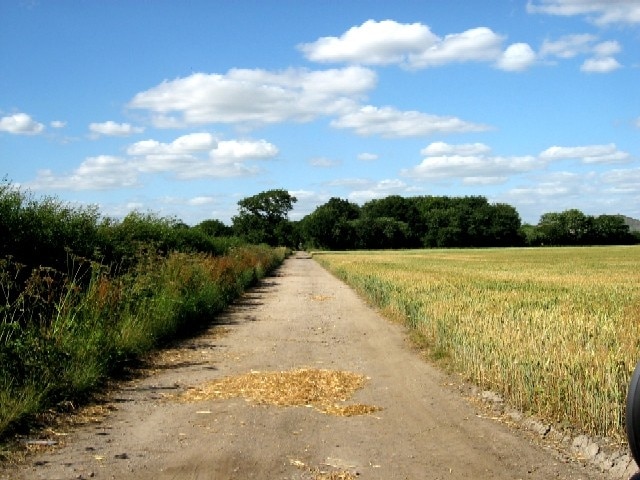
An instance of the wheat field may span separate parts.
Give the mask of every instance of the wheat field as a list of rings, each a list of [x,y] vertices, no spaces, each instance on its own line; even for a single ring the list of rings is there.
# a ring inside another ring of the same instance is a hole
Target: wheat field
[[[434,358],[444,360],[447,365],[481,386],[500,393],[514,407],[561,425],[577,427],[589,434],[624,440],[624,409],[627,385],[636,362],[640,359],[640,246],[626,247],[437,250],[333,253],[316,251],[313,257],[334,274],[352,286],[389,316],[401,318],[423,338]]]

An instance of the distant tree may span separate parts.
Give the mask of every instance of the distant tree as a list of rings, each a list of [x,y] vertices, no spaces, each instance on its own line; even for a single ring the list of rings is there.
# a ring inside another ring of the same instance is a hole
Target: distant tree
[[[353,226],[350,222],[360,217],[360,207],[356,204],[339,198],[333,197],[326,203],[318,207],[301,221],[300,230],[305,243],[313,247],[337,250],[351,249],[356,247],[356,237]]]
[[[393,249],[406,248],[409,244],[409,239],[411,235],[410,229],[406,223],[390,217],[382,217],[372,218],[364,217],[350,222],[353,228],[356,239],[356,248],[363,249]]]
[[[387,218],[403,223],[405,227],[395,226],[403,230],[410,229],[397,237],[393,248],[406,248],[417,247],[421,244],[420,239],[424,233],[424,227],[417,204],[413,198],[407,198],[396,195],[392,195],[384,198],[371,200],[363,205],[361,211],[362,218],[376,219]],[[402,241],[399,243],[402,236]]]
[[[232,228],[226,225],[222,221],[215,219],[209,219],[201,222],[195,228],[199,229],[209,236],[214,237],[231,236],[233,232]]]
[[[519,246],[524,244],[524,239],[520,231],[522,224],[520,216],[516,209],[510,205],[502,203],[498,203],[491,206],[488,217],[488,227],[485,234],[488,246],[498,247]]]
[[[549,245],[584,245],[592,243],[594,239],[594,229],[593,218],[576,209],[571,209],[560,213],[556,212],[550,212],[542,215],[538,224],[539,232],[544,244]]]
[[[291,244],[291,234],[293,229],[288,219],[288,215],[297,199],[284,189],[272,189],[243,199],[238,202],[239,210],[238,215],[233,217],[233,229],[236,234],[255,244],[264,243],[274,246]]]
[[[596,243],[613,245],[614,244],[628,244],[635,243],[635,239],[630,230],[630,228],[622,215],[601,215],[593,219],[594,235]]]

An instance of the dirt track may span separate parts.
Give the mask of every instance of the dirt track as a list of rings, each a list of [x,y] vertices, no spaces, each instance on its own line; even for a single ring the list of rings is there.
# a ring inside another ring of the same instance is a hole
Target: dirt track
[[[350,290],[302,253],[286,261],[276,276],[267,279],[222,317],[224,327],[212,327],[201,336],[160,354],[149,374],[129,382],[111,394],[106,416],[54,435],[59,444],[30,457],[19,469],[0,473],[0,479],[134,479],[138,480],[199,479],[345,479],[358,477],[364,479],[600,479],[611,478],[535,442],[531,433],[512,429],[488,416],[483,409],[465,399],[453,380],[432,367],[408,346],[403,329],[381,318]],[[179,396],[213,380],[249,373],[287,371],[301,368],[352,372],[368,378],[364,386],[343,404],[374,406],[380,411],[347,417],[326,413],[315,407],[263,405],[240,397],[189,402]]]

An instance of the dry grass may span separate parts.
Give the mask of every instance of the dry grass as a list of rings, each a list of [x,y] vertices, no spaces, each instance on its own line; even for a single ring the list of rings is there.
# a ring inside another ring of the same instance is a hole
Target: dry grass
[[[339,403],[348,401],[356,391],[362,388],[366,381],[366,377],[351,372],[315,369],[299,369],[290,371],[272,372],[259,372],[255,371],[242,375],[227,377],[190,389],[178,397],[181,401],[190,402],[241,397],[258,404],[284,406],[312,406],[325,413],[340,416],[349,416],[369,414],[379,410],[379,407],[360,404],[343,405]]]

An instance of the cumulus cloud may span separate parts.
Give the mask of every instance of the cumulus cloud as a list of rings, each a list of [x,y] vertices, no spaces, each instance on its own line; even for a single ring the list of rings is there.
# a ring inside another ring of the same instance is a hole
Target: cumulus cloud
[[[593,43],[597,40],[596,36],[589,34],[574,34],[570,35],[566,35],[554,41],[548,39],[544,41],[540,50],[540,55],[544,57],[552,56],[564,59],[572,58],[580,54],[586,54],[592,51]]]
[[[586,60],[581,67],[581,70],[590,73],[607,73],[616,70],[621,67],[621,66],[617,60],[611,56],[619,52],[622,49],[617,41],[607,41],[596,45],[593,50],[595,57]]]
[[[598,163],[602,164],[621,163],[629,161],[631,156],[626,152],[618,150],[615,144],[611,143],[606,145],[594,145],[571,147],[552,146],[541,153],[540,158],[548,160],[578,159],[587,164],[593,164]]]
[[[36,180],[28,185],[35,190],[44,189],[83,190],[102,190],[133,187],[138,185],[138,172],[134,165],[121,158],[107,155],[103,155],[95,157],[89,157],[77,168],[68,175],[56,175],[50,170],[40,170],[37,175]]]
[[[195,152],[209,150],[216,146],[216,139],[210,133],[192,133],[179,137],[171,143],[163,143],[150,139],[137,142],[128,147],[127,154],[135,156],[144,155],[183,155]]]
[[[279,152],[277,147],[265,140],[225,140],[217,141],[210,133],[192,133],[180,137],[169,143],[164,143],[153,140],[146,140],[134,143],[127,150],[127,154],[136,157],[136,165],[139,170],[145,172],[169,172],[181,179],[190,179],[202,177],[222,178],[254,175],[260,171],[254,166],[249,166],[244,163],[251,160],[261,160],[275,157]]]
[[[401,111],[391,107],[384,107],[380,108],[368,105],[344,115],[330,123],[336,128],[351,129],[361,136],[380,135],[386,138],[415,137],[432,135],[438,133],[478,132],[489,130],[488,126],[469,122],[450,116],[437,116],[415,111]]]
[[[323,37],[312,43],[304,44],[297,46],[309,60],[317,62],[340,62],[357,63],[373,65],[383,65],[395,63],[407,63],[409,54],[417,54],[429,48],[438,43],[438,37],[431,32],[428,26],[419,23],[407,24],[401,24],[391,20],[386,20],[379,22],[368,20],[361,25],[353,27],[339,37]]]
[[[490,152],[491,148],[484,144],[480,143],[452,145],[444,142],[434,142],[421,150],[421,154],[425,156],[434,156],[457,155],[467,156],[482,155]]]
[[[35,135],[40,133],[45,129],[44,125],[34,120],[26,113],[18,113],[0,118],[0,131],[4,131],[12,134],[25,135]]]
[[[589,73],[608,73],[618,69],[621,67],[621,64],[615,59],[611,57],[606,57],[600,58],[596,57],[585,60],[581,67],[581,71]]]
[[[57,175],[50,170],[40,170],[36,179],[30,186],[35,189],[47,188],[69,190],[85,190],[92,189],[103,190],[139,186],[139,176],[143,174],[165,173],[182,180],[201,178],[225,178],[257,175],[261,170],[247,162],[272,158],[278,155],[278,148],[265,140],[235,140],[217,141],[210,133],[192,133],[176,138],[173,142],[165,143],[150,139],[136,142],[129,146],[126,151],[129,159],[106,155],[88,158],[77,168],[69,174]]]
[[[479,61],[492,62],[499,58],[502,53],[502,43],[504,38],[485,27],[478,27],[459,33],[447,35],[436,44],[418,53],[409,55],[410,66],[414,68],[422,68],[442,65],[455,62]]]
[[[92,137],[96,138],[100,136],[130,136],[130,135],[143,132],[145,128],[139,127],[135,127],[127,123],[117,123],[113,121],[107,121],[102,123],[91,123],[89,127]]]
[[[228,140],[228,141],[219,141],[217,147],[210,151],[210,158],[217,163],[233,163],[238,161],[264,159],[272,158],[278,155],[279,151],[276,146],[264,140],[253,141],[245,140]]]
[[[535,53],[529,45],[525,43],[517,43],[511,45],[502,53],[497,62],[497,66],[501,69],[507,71],[521,71],[525,70],[535,63],[537,58]]]
[[[599,57],[606,57],[617,54],[621,51],[621,47],[618,41],[606,41],[596,45],[593,50],[594,54]]]
[[[54,128],[58,129],[66,127],[67,123],[66,121],[54,120],[56,121],[52,121],[50,124],[51,127]]]
[[[408,188],[407,184],[400,180],[396,179],[386,179],[375,183],[369,182],[368,188],[355,190],[348,194],[348,199],[353,202],[358,203],[363,203],[378,198],[383,198],[391,195],[405,193]]]
[[[616,169],[600,173],[592,171],[582,173],[562,171],[536,175],[533,183],[525,183],[502,194],[500,200],[513,205],[518,205],[518,210],[525,220],[535,224],[541,212],[558,212],[578,207],[587,214],[599,215],[605,213],[613,214],[619,213],[638,218],[640,214],[638,207],[640,203],[640,168]]]
[[[618,23],[627,24],[636,24],[640,23],[640,5],[637,1],[627,0],[529,0],[527,4],[527,11],[530,13],[538,13],[562,16],[568,16],[585,15],[596,24],[604,26]]]
[[[573,58],[579,55],[591,55],[591,58],[584,61],[581,67],[582,71],[590,73],[608,73],[621,67],[620,63],[612,56],[621,51],[621,45],[616,41],[607,41],[595,44],[597,37],[590,34],[575,34],[564,36],[555,41],[545,40],[540,50],[540,56],[543,58],[555,57],[563,59],[568,59]]]
[[[420,164],[410,169],[406,169],[401,172],[403,176],[409,176],[422,179],[441,179],[456,178],[461,179],[465,182],[475,184],[504,182],[506,179],[505,174],[510,174],[527,172],[540,167],[540,162],[535,156],[508,157],[486,156],[444,155],[425,158]]]
[[[308,122],[320,116],[339,114],[351,109],[376,85],[377,75],[369,69],[354,66],[342,69],[311,71],[304,69],[290,69],[276,73],[262,70],[232,69],[226,75],[198,73],[171,81],[166,81],[150,89],[136,94],[129,104],[129,108],[147,110],[151,112],[154,124],[159,127],[169,127],[215,123],[242,123],[252,125],[272,124],[287,121]]]
[[[491,148],[483,143],[463,144],[449,144],[442,142],[434,142],[420,151],[425,157],[422,162],[413,168],[401,170],[401,175],[426,180],[457,179],[468,185],[485,185],[503,183],[508,179],[507,175],[528,172],[544,165],[545,161],[532,156],[517,156],[505,157],[491,155]]]
[[[512,45],[503,51],[504,37],[485,27],[479,27],[439,37],[432,32],[428,26],[419,23],[403,24],[390,20],[379,21],[369,20],[360,25],[352,27],[339,37],[323,37],[314,42],[300,45],[299,49],[304,53],[307,59],[318,62],[343,62],[370,65],[380,65],[397,64],[414,69],[434,67],[453,63],[474,61],[494,63],[498,68],[512,71],[523,70],[532,64],[536,56],[528,45],[519,43]]]
[[[209,196],[198,196],[187,200],[187,204],[191,206],[199,206],[212,204],[216,202],[216,198]]]

